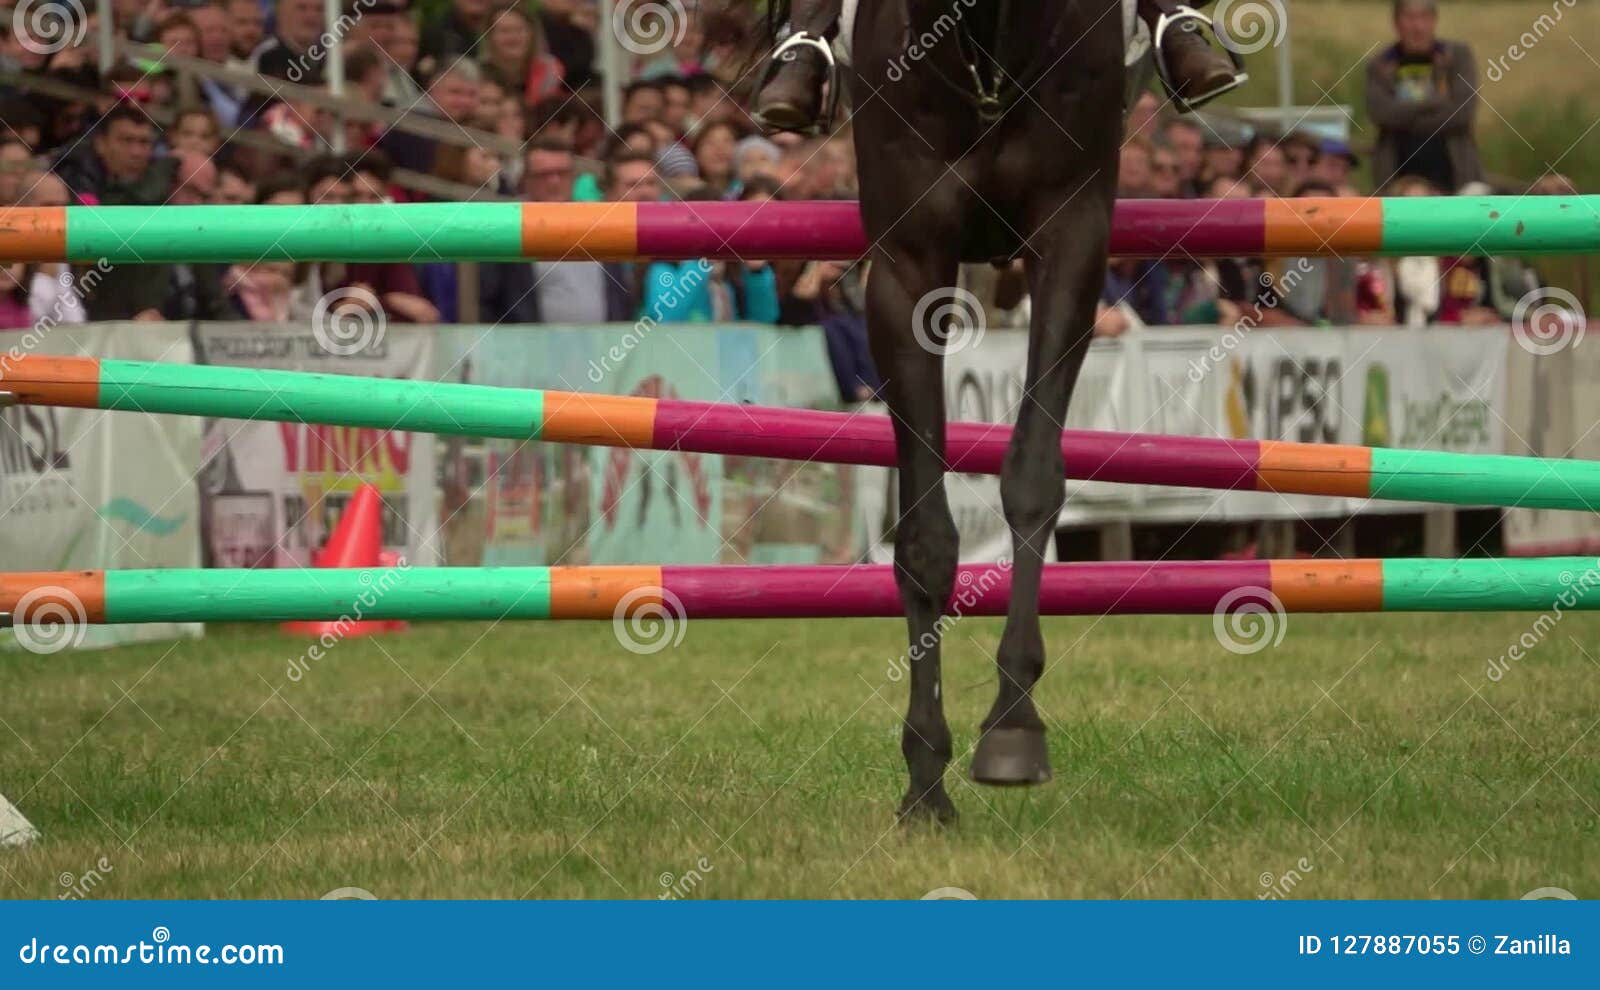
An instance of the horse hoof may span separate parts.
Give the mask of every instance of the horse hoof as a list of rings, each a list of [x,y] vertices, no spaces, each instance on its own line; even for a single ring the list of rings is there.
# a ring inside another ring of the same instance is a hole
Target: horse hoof
[[[1030,786],[1048,782],[1052,777],[1043,729],[993,728],[984,732],[977,746],[971,765],[971,776],[975,782],[996,786]]]
[[[779,101],[759,108],[753,116],[758,128],[767,135],[788,132],[807,134],[815,131],[818,125],[816,112],[809,112],[795,102]]]
[[[929,793],[917,794],[908,793],[903,800],[897,812],[897,822],[906,827],[922,824],[941,826],[954,824],[958,818],[958,814],[951,800],[941,789]]]

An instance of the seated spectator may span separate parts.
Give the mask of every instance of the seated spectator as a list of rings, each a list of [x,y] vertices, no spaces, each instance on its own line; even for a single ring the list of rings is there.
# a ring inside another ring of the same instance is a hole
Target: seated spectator
[[[302,177],[292,173],[272,175],[258,182],[255,192],[255,205],[306,205],[306,194]]]
[[[725,262],[697,259],[675,262],[658,261],[650,264],[645,277],[643,314],[658,323],[702,322],[723,323],[741,321],[776,324],[780,315],[776,281],[772,267],[764,261],[752,260]],[[687,202],[714,202],[722,198],[716,189],[706,187],[685,197]],[[757,189],[750,197],[754,202],[770,198],[770,194]]]
[[[179,111],[172,126],[166,134],[170,152],[190,154],[208,158],[215,156],[221,147],[221,136],[219,123],[211,110],[200,107],[193,107]]]
[[[773,142],[759,135],[753,135],[743,139],[736,147],[735,156],[738,182],[743,186],[758,178],[770,179],[775,183],[775,177],[781,158],[781,152]]]
[[[1240,137],[1236,142],[1223,128],[1215,127],[1207,130],[1204,137],[1203,160],[1200,175],[1200,188],[1210,188],[1218,177],[1238,181],[1243,174],[1243,146],[1249,139]]]
[[[310,54],[312,47],[319,44],[324,28],[323,5],[319,0],[276,0],[273,10],[273,34],[258,45],[250,56],[254,70],[267,76],[315,85],[302,77],[319,61]]]
[[[665,98],[659,83],[647,80],[639,80],[628,85],[625,90],[622,111],[622,119],[624,124],[643,124],[648,121],[661,119],[665,106]]]
[[[256,187],[238,167],[227,163],[219,163],[216,202],[220,205],[241,205],[253,203],[256,199]]]
[[[478,54],[479,62],[486,70],[490,70],[527,104],[535,104],[563,91],[564,64],[549,52],[540,21],[516,6],[510,6],[495,16]]]
[[[1395,0],[1393,8],[1396,43],[1372,58],[1366,67],[1366,100],[1368,115],[1379,129],[1373,164],[1374,180],[1381,185],[1400,175],[1421,176],[1440,189],[1453,189],[1484,178],[1474,133],[1478,94],[1474,55],[1466,44],[1437,38],[1437,0]]]
[[[690,120],[690,112],[692,101],[691,92],[685,79],[681,76],[672,76],[659,80],[663,98],[663,109],[659,119],[669,127],[677,136],[687,133]]]
[[[312,160],[305,165],[300,175],[305,193],[305,202],[311,205],[341,205],[350,202],[351,193],[349,164],[342,158],[332,155],[324,155]]]
[[[420,34],[417,25],[408,17],[391,18],[391,28],[384,37],[373,36],[372,41],[386,58],[387,76],[381,102],[409,110],[424,99],[424,90],[418,82],[418,66],[420,46]]]
[[[1176,154],[1170,149],[1156,144],[1150,155],[1151,181],[1151,194],[1158,198],[1177,198],[1181,195],[1182,187],[1181,171]]]
[[[1152,196],[1155,182],[1152,164],[1152,146],[1147,140],[1136,136],[1124,141],[1119,152],[1118,187],[1118,198],[1133,198]]]
[[[282,97],[268,104],[259,116],[261,129],[284,145],[304,151],[328,152],[333,148],[332,138],[337,122],[335,115],[325,107],[301,96],[286,92]],[[302,75],[302,85],[309,87],[320,87],[322,83],[322,70],[320,64],[314,64]]]
[[[690,91],[691,105],[684,127],[684,132],[689,133],[712,121],[730,118],[743,113],[739,105],[714,76],[702,73],[686,77],[685,82]]]
[[[463,127],[470,126],[477,109],[478,89],[483,72],[474,61],[458,59],[439,69],[429,80],[425,100],[416,106],[413,112],[451,122]],[[378,143],[398,166],[421,172],[432,172],[439,142],[390,127]]]

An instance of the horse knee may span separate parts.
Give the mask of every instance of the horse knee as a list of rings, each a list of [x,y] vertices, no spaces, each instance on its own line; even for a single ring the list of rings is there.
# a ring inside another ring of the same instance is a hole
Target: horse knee
[[[1065,470],[1057,463],[1052,471],[1048,465],[1035,465],[1033,470],[1011,473],[1002,478],[1001,489],[1002,510],[1009,525],[1016,531],[1030,534],[1049,524],[1059,515],[1065,499],[1064,486]]]
[[[896,577],[903,596],[921,600],[936,608],[943,608],[953,591],[958,563],[959,534],[948,512],[940,513],[921,513],[915,521],[910,518],[903,520],[895,544]]]

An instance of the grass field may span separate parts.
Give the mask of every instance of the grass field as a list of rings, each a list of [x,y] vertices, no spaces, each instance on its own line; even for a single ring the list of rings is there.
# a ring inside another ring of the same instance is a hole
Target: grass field
[[[49,656],[7,653],[0,788],[45,834],[33,847],[0,851],[0,891],[11,898],[68,896],[94,870],[93,897],[314,898],[338,887],[361,887],[380,897],[919,897],[936,887],[959,886],[981,897],[1512,897],[1550,885],[1592,898],[1600,891],[1600,738],[1594,688],[1600,669],[1600,619],[1574,614],[1535,634],[1542,642],[1495,681],[1486,666],[1533,626],[1533,616],[1291,616],[1282,645],[1241,657],[1218,647],[1209,617],[1046,621],[1054,661],[1040,689],[1058,779],[1028,792],[979,789],[950,774],[962,822],[947,831],[897,829],[890,815],[904,786],[897,731],[905,686],[886,676],[903,645],[896,621],[691,623],[680,647],[647,657],[620,650],[608,624],[442,625],[379,640],[343,642],[295,683],[285,673],[304,645],[261,630],[220,626],[204,641]],[[966,619],[953,628],[945,691],[960,754],[992,696],[998,621]]]

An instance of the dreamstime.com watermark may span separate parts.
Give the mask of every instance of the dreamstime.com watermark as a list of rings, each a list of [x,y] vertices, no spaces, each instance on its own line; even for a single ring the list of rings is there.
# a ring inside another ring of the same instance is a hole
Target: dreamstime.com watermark
[[[613,612],[613,631],[619,643],[630,652],[640,655],[650,655],[681,644],[687,632],[687,612],[680,598],[665,588],[653,586],[633,588],[619,600]]]
[[[949,12],[941,12],[932,25],[910,40],[905,53],[890,60],[887,75],[889,82],[900,82],[909,75],[911,66],[925,59],[940,43],[957,29],[963,20],[966,12],[977,6],[978,0],[955,0]]]
[[[612,12],[612,32],[622,47],[637,56],[652,56],[681,43],[686,36],[690,17],[681,0],[617,0]]]
[[[1258,280],[1261,287],[1251,305],[1250,310],[1239,317],[1230,329],[1197,360],[1190,360],[1187,376],[1192,384],[1199,384],[1213,367],[1239,346],[1245,338],[1259,326],[1266,312],[1277,308],[1312,270],[1312,259],[1302,257],[1280,277],[1264,271]]]
[[[1211,14],[1218,40],[1224,47],[1242,56],[1248,56],[1282,44],[1287,37],[1289,25],[1287,12],[1280,0],[1222,0]]]
[[[1489,58],[1485,75],[1490,82],[1501,82],[1511,72],[1511,63],[1519,63],[1529,55],[1564,18],[1567,11],[1577,8],[1578,0],[1553,0],[1550,6],[1550,13],[1540,15],[1507,49],[1504,55]]]
[[[313,336],[321,348],[330,355],[346,357],[362,353],[381,344],[386,332],[386,316],[380,301],[372,291],[361,286],[354,285],[333,290],[323,295],[314,306],[311,318]]]
[[[165,926],[157,926],[150,932],[150,941],[141,940],[129,945],[103,944],[41,944],[36,936],[19,945],[18,958],[24,965],[226,965],[252,965],[275,966],[284,964],[284,949],[279,944],[245,945],[225,944],[220,946],[173,944],[170,930]]]
[[[88,29],[88,20],[82,3],[77,0],[20,0],[12,10],[11,31],[23,49],[37,55],[50,55],[83,43]]]
[[[640,318],[618,343],[610,347],[598,362],[591,360],[585,376],[597,386],[636,348],[658,327],[666,307],[679,305],[707,282],[715,267],[708,259],[700,259],[687,269],[674,268],[661,273],[658,279],[661,292],[652,305],[652,313]]]
[[[80,900],[88,897],[92,892],[103,884],[107,876],[115,870],[107,857],[101,856],[91,868],[76,875],[70,872],[63,872],[58,877],[58,884],[65,889],[57,896],[58,900]]]
[[[1250,655],[1281,644],[1287,632],[1287,611],[1281,600],[1269,589],[1257,586],[1244,586],[1230,591],[1220,599],[1213,612],[1213,630],[1218,643],[1230,652],[1240,655]]]
[[[658,883],[664,890],[658,896],[658,900],[676,900],[691,896],[705,881],[706,875],[714,871],[714,866],[707,856],[698,856],[691,868],[677,875],[670,872],[663,872],[658,878]]]
[[[58,586],[43,586],[31,589],[22,596],[6,622],[12,627],[18,644],[28,652],[40,655],[49,655],[80,646],[86,636],[89,620],[86,607],[78,595],[70,589]]]
[[[1276,875],[1270,872],[1262,872],[1258,878],[1258,884],[1263,889],[1256,894],[1257,900],[1276,900],[1288,897],[1304,881],[1305,877],[1316,869],[1307,857],[1301,857],[1293,868]]]
[[[363,620],[384,596],[402,581],[412,565],[401,555],[393,566],[377,570],[363,570],[357,579],[366,589],[352,601],[348,610],[332,623],[330,628],[301,655],[290,660],[287,669],[287,678],[297,684],[311,671],[312,664],[323,659],[331,649],[346,638],[353,626]]]
[[[972,292],[953,286],[936,289],[923,295],[915,305],[912,316],[912,330],[917,343],[928,353],[946,356],[959,353],[980,344],[986,332],[986,317],[982,304]]]
[[[933,628],[914,641],[906,652],[890,660],[886,669],[886,677],[891,682],[899,682],[911,669],[914,663],[921,660],[943,640],[949,630],[995,589],[1008,579],[1012,564],[1010,558],[1002,557],[991,568],[978,571],[976,578],[972,570],[964,569],[958,572],[955,589],[945,612],[936,621]]]
[[[1550,610],[1540,614],[1529,628],[1520,635],[1502,655],[1487,661],[1486,675],[1492,682],[1499,682],[1511,671],[1512,665],[1524,659],[1545,640],[1564,615],[1593,590],[1600,587],[1600,560],[1577,576],[1565,570],[1558,577],[1565,589],[1555,598]]]
[[[1536,356],[1547,356],[1580,345],[1586,333],[1587,319],[1581,303],[1571,292],[1553,287],[1542,287],[1525,294],[1515,305],[1511,319],[1513,337],[1524,350]]]

